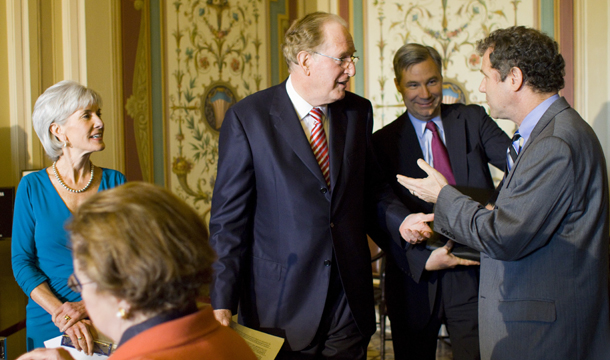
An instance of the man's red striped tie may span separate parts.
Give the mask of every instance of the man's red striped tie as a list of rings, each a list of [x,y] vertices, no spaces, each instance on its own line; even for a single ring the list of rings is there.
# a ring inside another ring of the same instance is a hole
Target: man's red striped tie
[[[313,108],[309,113],[314,120],[314,125],[311,132],[310,143],[314,154],[327,184],[330,189],[329,156],[329,149],[322,121],[323,113],[320,108]]]

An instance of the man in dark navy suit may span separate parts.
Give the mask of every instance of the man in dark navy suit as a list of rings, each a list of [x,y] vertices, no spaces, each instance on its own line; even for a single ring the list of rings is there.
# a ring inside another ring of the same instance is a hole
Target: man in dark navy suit
[[[472,193],[490,193],[494,186],[487,163],[504,170],[506,150],[510,140],[480,106],[457,104],[449,105],[441,104],[443,79],[441,69],[441,57],[435,49],[417,44],[406,44],[397,51],[394,60],[395,86],[402,95],[407,111],[393,122],[374,134],[373,141],[381,165],[396,194],[412,212],[432,213],[433,205],[419,199],[395,181],[396,173],[420,179],[427,175],[417,164],[417,160],[423,158],[453,179],[453,184],[468,189]],[[453,244],[450,240],[447,245],[432,250],[423,243],[407,246],[402,256],[408,259],[409,269],[406,273],[398,265],[400,258],[388,257],[386,272],[387,305],[391,324],[395,359],[435,359],[438,332],[442,323],[446,324],[450,336],[454,359],[479,359],[478,323],[477,319],[479,274],[477,262],[457,257],[453,253]]]
[[[348,81],[356,72],[355,48],[345,22],[339,16],[314,12],[295,22],[287,32],[283,51],[291,74],[285,82],[247,97],[228,110],[220,133],[218,174],[213,196],[210,225],[212,246],[218,254],[211,297],[217,319],[226,326],[231,316],[239,309],[239,321],[249,327],[286,338],[278,359],[314,358],[345,359],[365,359],[367,345],[375,329],[375,321],[370,254],[365,234],[369,224],[378,223],[388,234],[381,246],[389,252],[402,251],[405,244],[400,235],[410,242],[420,241],[431,233],[426,221],[433,219],[419,214],[410,214],[382,180],[371,142],[373,122],[372,107],[369,101],[347,91]]]

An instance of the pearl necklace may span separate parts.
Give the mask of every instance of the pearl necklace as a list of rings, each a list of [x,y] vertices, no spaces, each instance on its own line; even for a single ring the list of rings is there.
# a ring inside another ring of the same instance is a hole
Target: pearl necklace
[[[64,182],[60,177],[58,172],[56,168],[56,161],[55,161],[52,166],[53,168],[54,174],[59,183],[67,190],[70,192],[75,193],[79,193],[83,192],[89,188],[92,182],[94,175],[94,165],[90,161],[90,165],[91,171],[90,178],[88,182],[85,187],[79,190],[75,190],[67,186]]]

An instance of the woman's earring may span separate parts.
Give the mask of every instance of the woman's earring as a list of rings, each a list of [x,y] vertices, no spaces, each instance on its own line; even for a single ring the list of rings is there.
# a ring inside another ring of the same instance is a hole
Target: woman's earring
[[[118,312],[116,314],[117,318],[126,319],[128,315],[126,310],[123,308],[119,308]]]
[[[63,141],[63,146],[61,147],[66,148],[68,147],[68,141]]]

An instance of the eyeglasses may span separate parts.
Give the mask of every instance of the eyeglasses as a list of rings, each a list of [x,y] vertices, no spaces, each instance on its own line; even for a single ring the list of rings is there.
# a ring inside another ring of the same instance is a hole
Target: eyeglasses
[[[355,66],[358,62],[360,57],[356,56],[350,56],[343,58],[337,58],[317,52],[313,52],[316,54],[335,60],[337,64],[344,68],[348,68],[349,64],[353,64]]]
[[[74,292],[79,293],[82,291],[82,286],[85,285],[93,283],[93,281],[86,282],[82,284],[74,273],[68,278],[67,286]]]

